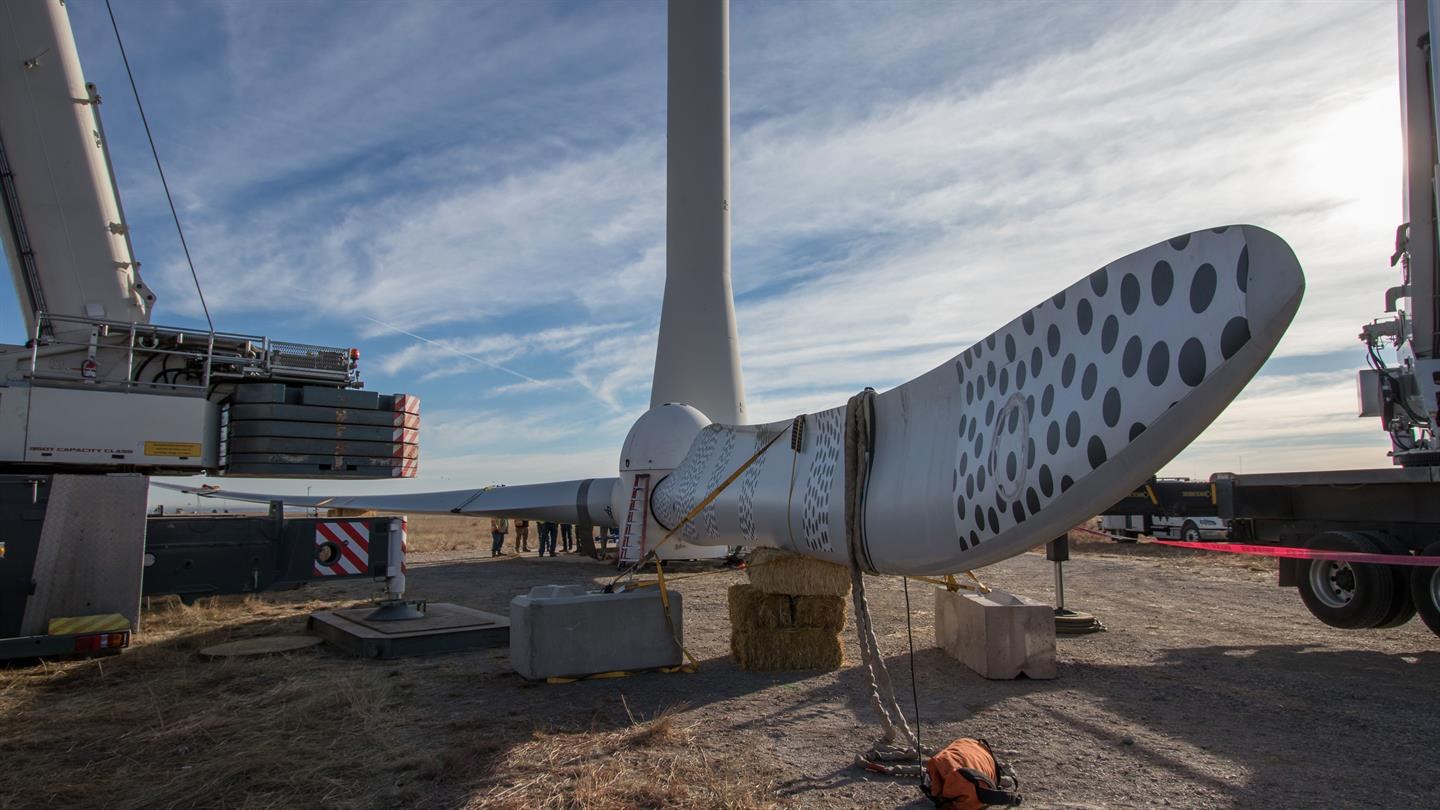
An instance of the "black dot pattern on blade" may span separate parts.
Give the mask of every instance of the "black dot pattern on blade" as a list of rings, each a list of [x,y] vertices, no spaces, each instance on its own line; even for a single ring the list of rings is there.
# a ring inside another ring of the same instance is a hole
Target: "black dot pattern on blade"
[[[1151,293],[1155,306],[1163,306],[1169,299],[1173,290],[1174,282],[1174,272],[1170,264],[1162,260],[1157,262],[1152,272]]]
[[[1089,280],[1093,292],[1098,296],[1104,296],[1108,288],[1108,268],[1101,268],[1090,275]]]
[[[1117,425],[1121,415],[1121,395],[1117,388],[1111,387],[1106,391],[1102,406],[1102,414],[1106,425],[1113,428]]]
[[[1122,355],[1122,371],[1125,377],[1132,378],[1138,370],[1143,358],[1143,345],[1139,337],[1132,336],[1127,343]]]
[[[1152,386],[1160,386],[1164,383],[1168,376],[1170,365],[1170,356],[1167,344],[1162,341],[1156,343],[1151,349],[1147,365],[1147,375]]]
[[[1237,264],[1237,285],[1242,292],[1247,292],[1248,284],[1249,267],[1248,244],[1241,251]]]
[[[1217,275],[1214,267],[1207,263],[1199,266],[1192,278],[1190,294],[1190,306],[1192,311],[1197,314],[1205,312],[1209,307],[1214,298],[1217,285]]]
[[[958,444],[950,494],[957,543],[966,549],[995,537],[1024,536],[1010,531],[1022,522],[1048,513],[1053,501],[1075,485],[1111,475],[1104,464],[1140,438],[1168,404],[1182,402],[1193,386],[1204,386],[1223,360],[1247,354],[1242,350],[1256,338],[1244,316],[1249,261],[1242,233],[1233,227],[1227,232],[1202,231],[1139,253],[1094,272],[980,341],[953,361],[955,368]],[[1137,450],[1136,462],[1157,449]]]
[[[1092,469],[1098,469],[1107,459],[1107,455],[1105,445],[1099,436],[1091,436],[1088,443],[1087,450],[1087,456]]]
[[[1141,296],[1141,286],[1135,274],[1127,273],[1121,280],[1121,304],[1123,312],[1127,315],[1133,315],[1137,311]]]
[[[1245,317],[1235,317],[1228,322],[1222,331],[1220,344],[1222,357],[1227,360],[1242,348],[1249,340],[1251,335],[1249,330],[1248,321]]]
[[[1114,315],[1109,315],[1105,320],[1102,327],[1101,336],[1101,348],[1103,353],[1108,354],[1113,351],[1118,340],[1119,328],[1119,319]]]
[[[1091,362],[1086,368],[1082,376],[1081,391],[1082,397],[1087,401],[1091,399],[1095,392],[1098,380],[1098,370],[1096,365]]]
[[[1169,244],[1176,250],[1183,250],[1189,243],[1191,235],[1187,234],[1186,235],[1178,236],[1169,240]]]
[[[1198,338],[1190,338],[1182,345],[1178,358],[1178,369],[1181,379],[1188,385],[1192,387],[1198,386],[1204,380],[1206,371],[1206,357],[1203,343]]]

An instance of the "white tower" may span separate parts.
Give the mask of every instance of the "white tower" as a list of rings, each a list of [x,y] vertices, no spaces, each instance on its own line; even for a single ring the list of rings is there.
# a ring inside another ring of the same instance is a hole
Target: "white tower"
[[[668,7],[667,226],[667,258],[666,281],[651,399],[652,408],[671,402],[689,404],[717,423],[740,424],[747,422],[730,272],[729,62],[728,0],[672,0]]]

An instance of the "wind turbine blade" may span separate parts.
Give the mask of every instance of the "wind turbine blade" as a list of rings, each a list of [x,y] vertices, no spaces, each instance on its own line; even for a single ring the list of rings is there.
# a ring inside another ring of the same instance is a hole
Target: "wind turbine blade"
[[[1305,280],[1292,250],[1278,235],[1243,224],[1176,237],[1113,262],[1028,311],[943,365],[874,398],[874,447],[865,499],[861,548],[877,571],[900,574],[947,573],[989,565],[1049,541],[1129,493],[1193,441],[1233,400],[1271,354],[1299,306]],[[850,559],[845,512],[845,406],[808,415],[798,451],[780,441],[682,531],[684,542],[706,545],[768,545],[846,564]],[[661,525],[672,526],[708,493],[685,483],[712,480],[737,467],[774,433],[791,427],[786,422],[755,426],[711,424],[702,431],[675,472],[656,487],[651,504]]]
[[[150,485],[169,490],[208,497],[247,502],[266,503],[279,500],[290,506],[313,508],[338,508],[414,514],[422,513],[504,517],[612,527],[617,525],[610,508],[612,490],[618,478],[596,478],[571,481],[436,492],[383,495],[334,495],[296,496],[232,491],[208,486],[181,486],[152,481]]]

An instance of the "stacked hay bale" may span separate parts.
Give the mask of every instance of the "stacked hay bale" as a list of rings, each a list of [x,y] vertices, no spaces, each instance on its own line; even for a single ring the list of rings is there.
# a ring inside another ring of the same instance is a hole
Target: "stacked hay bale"
[[[805,670],[835,670],[843,664],[841,634],[845,625],[845,603],[850,590],[850,573],[846,567],[764,547],[753,552],[748,567],[750,584],[733,585],[728,592],[729,612],[732,625],[731,651],[740,668],[755,671]]]

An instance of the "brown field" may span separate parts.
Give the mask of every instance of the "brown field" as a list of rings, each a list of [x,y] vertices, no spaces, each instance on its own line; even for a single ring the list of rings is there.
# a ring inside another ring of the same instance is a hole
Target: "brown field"
[[[526,683],[510,670],[504,648],[384,663],[352,660],[324,647],[276,657],[210,661],[197,651],[221,640],[303,632],[307,613],[373,599],[376,584],[354,580],[247,598],[220,598],[192,606],[162,599],[147,607],[134,648],[119,656],[81,661],[20,663],[0,668],[0,808],[293,808],[928,807],[912,783],[868,776],[849,762],[876,734],[852,630],[844,632],[846,666],[837,672],[744,673],[730,660],[726,591],[744,575],[727,571],[681,581],[686,645],[702,664],[697,674],[649,674],[560,685]],[[1076,535],[1067,572],[1067,601],[1102,618],[1108,632],[1059,639],[1060,677],[1052,681],[985,682],[933,646],[929,587],[909,583],[915,658],[908,657],[906,593],[896,578],[870,578],[869,595],[882,650],[907,700],[912,665],[926,741],[983,735],[1018,768],[1030,807],[1425,806],[1440,788],[1440,774],[1412,765],[1428,756],[1440,718],[1440,642],[1417,622],[1393,630],[1344,632],[1314,622],[1264,561],[1142,545],[1123,545]],[[578,556],[489,558],[487,521],[442,517],[412,519],[411,595],[503,613],[510,598],[541,582],[604,582],[613,568]],[[1053,568],[1033,552],[982,571],[988,584],[1048,599]],[[1354,792],[1355,773],[1366,773],[1364,791]]]

